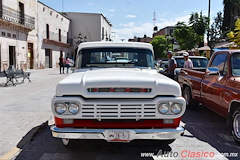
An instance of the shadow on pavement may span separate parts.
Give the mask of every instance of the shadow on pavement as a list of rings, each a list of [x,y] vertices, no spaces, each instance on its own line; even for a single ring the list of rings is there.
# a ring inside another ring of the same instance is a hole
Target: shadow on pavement
[[[238,153],[238,157],[232,158],[233,159],[239,159],[240,157],[240,147],[234,140],[231,134],[231,130],[226,127],[226,120],[225,118],[206,108],[202,106],[192,110],[188,109],[187,109],[182,119],[183,122],[186,123],[185,128],[196,138],[209,144],[213,147],[217,149],[220,153]],[[231,159],[230,157],[227,158]]]
[[[163,144],[159,141],[141,141],[137,140],[130,143],[109,143],[103,140],[73,140],[72,142],[71,148],[66,148],[62,143],[61,139],[53,138],[50,130],[46,124],[41,130],[38,134],[32,137],[31,141],[25,140],[25,142],[29,142],[22,146],[22,150],[15,160],[33,160],[37,159],[42,160],[77,160],[81,159],[86,160],[130,160],[153,160],[152,156],[148,157],[141,157],[141,153],[154,153],[154,155],[158,155],[159,151],[163,154],[167,153],[171,151],[171,147],[169,145]]]

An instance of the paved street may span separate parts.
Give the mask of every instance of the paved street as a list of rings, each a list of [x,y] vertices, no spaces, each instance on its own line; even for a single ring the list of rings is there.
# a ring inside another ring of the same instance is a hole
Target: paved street
[[[1,99],[0,108],[0,149],[0,157],[1,157],[10,151],[9,155],[13,153],[18,149],[14,149],[20,140],[33,128],[40,125],[48,120],[51,114],[51,110],[50,105],[51,99],[54,94],[57,82],[67,75],[60,75],[58,70],[54,69],[47,69],[45,70],[32,70],[30,78],[32,82],[30,83],[26,79],[24,83],[20,83],[21,79],[19,77],[19,82],[14,88],[10,83],[7,88],[3,86],[6,80],[5,78],[0,78],[0,95]]]
[[[15,87],[11,86],[5,87],[1,84],[5,83],[5,79],[0,79],[0,95],[1,99],[0,110],[0,159],[8,159],[15,155],[15,159],[20,160],[47,160],[51,159],[56,160],[63,159],[67,159],[71,160],[76,159],[90,160],[94,159],[99,160],[116,160],[121,159],[128,160],[143,159],[141,160],[162,159],[212,159],[216,160],[223,159],[239,159],[240,153],[240,147],[234,141],[230,133],[225,127],[225,119],[211,111],[203,107],[193,110],[187,110],[182,119],[182,125],[185,124],[186,130],[184,136],[169,145],[165,145],[157,141],[134,141],[130,143],[108,143],[104,141],[86,140],[77,140],[73,141],[73,148],[65,148],[62,144],[60,139],[53,138],[49,129],[46,123],[48,119],[51,115],[50,102],[55,90],[56,83],[67,75],[62,75],[58,74],[58,70],[50,70],[33,70],[31,76],[32,84],[27,81],[23,84],[19,84]],[[198,153],[202,156],[206,153],[211,156],[196,158]],[[221,155],[220,153],[230,154],[233,154],[227,158]],[[144,153],[153,153],[154,156],[147,155]]]

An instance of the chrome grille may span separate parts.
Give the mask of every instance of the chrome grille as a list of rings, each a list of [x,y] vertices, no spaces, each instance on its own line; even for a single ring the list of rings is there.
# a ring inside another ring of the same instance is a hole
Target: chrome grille
[[[156,104],[82,104],[80,113],[82,116],[82,118],[99,119],[108,119],[112,118],[125,119],[143,119],[152,118],[156,117],[156,111],[157,113]]]

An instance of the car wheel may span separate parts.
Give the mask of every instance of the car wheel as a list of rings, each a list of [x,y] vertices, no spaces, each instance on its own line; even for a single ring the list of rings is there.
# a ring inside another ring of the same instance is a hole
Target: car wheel
[[[186,101],[186,106],[189,108],[195,108],[195,107],[197,104],[193,99],[192,97],[191,90],[189,87],[185,87],[183,91],[183,96]]]
[[[240,108],[237,108],[234,112],[232,118],[232,134],[235,141],[239,144],[240,144]]]

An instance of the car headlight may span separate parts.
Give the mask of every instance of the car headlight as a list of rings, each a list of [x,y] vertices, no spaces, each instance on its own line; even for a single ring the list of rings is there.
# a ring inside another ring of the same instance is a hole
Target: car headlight
[[[56,103],[55,105],[55,109],[56,113],[61,115],[65,113],[67,109],[66,105],[64,104],[66,103]]]
[[[178,103],[173,103],[171,106],[171,112],[175,114],[179,114],[182,110],[182,105]]]
[[[158,111],[162,114],[166,114],[169,110],[169,103],[160,103],[158,106]]]
[[[79,105],[76,103],[69,103],[68,108],[68,109],[71,114],[77,114],[79,111]]]

